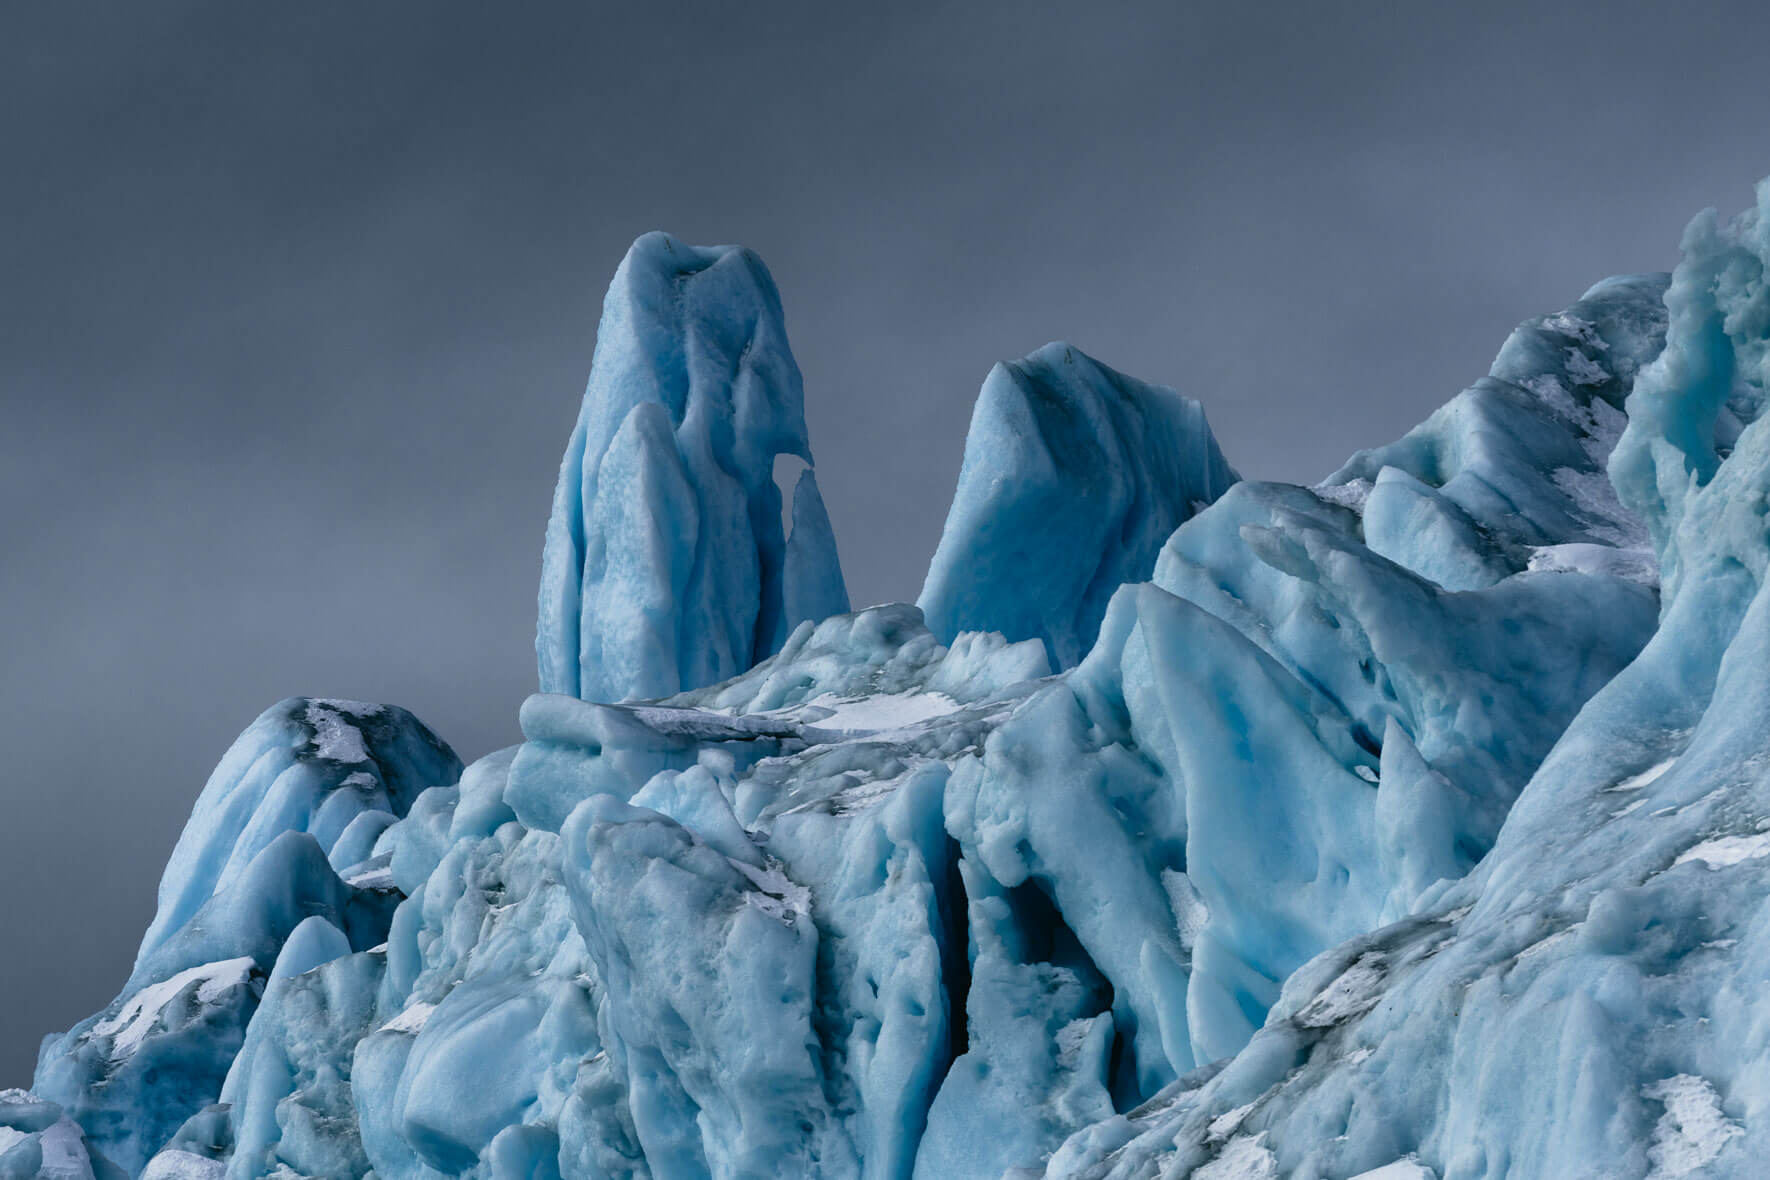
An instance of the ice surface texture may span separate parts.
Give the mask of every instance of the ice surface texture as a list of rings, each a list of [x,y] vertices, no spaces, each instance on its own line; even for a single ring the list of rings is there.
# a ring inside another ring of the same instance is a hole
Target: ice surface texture
[[[1729,226],[1698,219],[1676,275],[1615,278],[1512,334],[1487,375],[1398,442],[1362,453],[1316,488],[1236,480],[1195,404],[1055,344],[991,373],[980,398],[958,491],[921,603],[847,612],[830,531],[807,473],[784,533],[773,460],[809,452],[773,284],[751,254],[641,238],[610,289],[590,385],[549,526],[539,642],[543,691],[521,705],[522,743],[461,767],[432,735],[391,707],[293,700],[260,718],[222,762],[178,845],[134,976],[111,1007],[46,1045],[32,1094],[0,1099],[0,1174],[51,1174],[35,1153],[150,1177],[774,1178],[1164,1177],[1347,1180],[1753,1177],[1770,1153],[1770,1031],[1759,996],[1770,968],[1769,428],[1763,425],[1770,238],[1756,212]]]

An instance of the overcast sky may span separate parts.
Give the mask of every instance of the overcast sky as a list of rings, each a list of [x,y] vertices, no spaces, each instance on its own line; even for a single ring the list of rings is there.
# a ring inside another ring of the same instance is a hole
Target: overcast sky
[[[105,1005],[128,973],[162,865],[208,770],[263,707],[296,692],[389,701],[414,709],[468,760],[517,739],[516,708],[533,686],[534,588],[551,488],[588,369],[602,290],[631,238],[649,229],[756,248],[776,274],[803,373],[813,450],[856,604],[914,597],[939,533],[975,391],[991,364],[1063,337],[1119,368],[1202,399],[1228,456],[1244,474],[1314,482],[1356,448],[1389,440],[1478,376],[1518,319],[1565,305],[1605,274],[1669,268],[1684,221],[1705,204],[1739,209],[1770,162],[1765,5],[1586,5],[1286,4],[817,4],[57,3],[0,8],[0,941],[0,1085],[27,1085],[38,1039]]]

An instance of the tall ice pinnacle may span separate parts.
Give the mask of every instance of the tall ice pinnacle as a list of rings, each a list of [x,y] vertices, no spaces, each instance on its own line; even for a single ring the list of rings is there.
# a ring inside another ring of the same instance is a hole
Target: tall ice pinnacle
[[[639,237],[623,260],[606,295],[587,391],[563,461],[547,532],[538,605],[537,652],[541,691],[603,701],[664,696],[734,676],[776,651],[795,624],[849,609],[829,522],[812,473],[806,468],[794,489],[791,535],[783,529],[781,494],[774,481],[775,459],[786,454],[810,462],[800,373],[789,350],[778,291],[760,258],[739,246],[695,247],[658,231]]]
[[[1047,345],[1020,361],[996,365],[984,382],[970,426],[957,491],[918,603],[934,633],[948,643],[960,631],[995,631],[1014,641],[1040,637],[1056,668],[1074,667],[1093,644],[1110,597],[1121,584],[1148,579],[1160,549],[1174,529],[1239,480],[1224,459],[1199,404],[1164,387],[1146,384],[1103,365],[1072,346],[1060,342]]]

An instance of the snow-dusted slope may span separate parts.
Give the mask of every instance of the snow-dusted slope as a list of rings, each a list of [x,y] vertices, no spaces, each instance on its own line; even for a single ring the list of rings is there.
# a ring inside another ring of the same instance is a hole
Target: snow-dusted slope
[[[289,701],[248,730],[197,803],[134,976],[111,1008],[46,1045],[33,1098],[0,1105],[44,1126],[0,1133],[0,1166],[74,1136],[94,1175],[277,1177],[1159,1177],[1389,1180],[1756,1175],[1770,1098],[1769,940],[1770,621],[1760,588],[1769,559],[1770,435],[1759,421],[1770,318],[1759,278],[1770,250],[1757,212],[1728,229],[1699,220],[1677,275],[1613,279],[1513,334],[1487,376],[1397,443],[1360,454],[1319,487],[1235,481],[1195,406],[1055,345],[991,377],[925,602],[845,613],[827,523],[807,486],[783,540],[772,458],[805,451],[797,385],[767,274],[750,255],[642,238],[611,289],[593,376],[549,531],[539,648],[544,692],[521,705],[523,743],[465,768],[404,713],[337,702]]]

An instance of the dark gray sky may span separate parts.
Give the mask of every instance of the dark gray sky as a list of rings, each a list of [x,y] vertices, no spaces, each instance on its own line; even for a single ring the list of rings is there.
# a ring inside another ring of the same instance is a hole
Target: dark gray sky
[[[914,597],[945,512],[974,393],[990,364],[1064,337],[1118,367],[1203,399],[1229,458],[1246,474],[1315,480],[1357,447],[1388,440],[1481,373],[1516,320],[1564,305],[1604,274],[1669,267],[1683,222],[1702,205],[1741,208],[1770,160],[1763,0],[1729,4],[1309,5],[755,4],[57,3],[0,9],[0,898],[0,1085],[27,1083],[37,1040],[105,1004],[127,973],[166,856],[212,764],[262,707],[295,692],[391,701],[412,708],[469,759],[517,739],[516,707],[533,686],[534,587],[552,483],[587,371],[602,290],[630,239],[651,228],[757,248],[776,273],[805,379],[812,443],[856,603]]]

